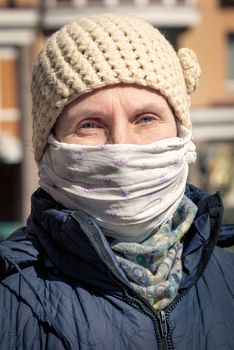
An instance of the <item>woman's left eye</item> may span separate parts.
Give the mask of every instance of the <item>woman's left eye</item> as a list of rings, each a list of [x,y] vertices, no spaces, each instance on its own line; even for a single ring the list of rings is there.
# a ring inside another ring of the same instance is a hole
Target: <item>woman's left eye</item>
[[[140,116],[142,117],[138,118],[137,123],[140,124],[146,124],[151,122],[155,119],[154,117],[149,115],[144,115],[146,116]]]

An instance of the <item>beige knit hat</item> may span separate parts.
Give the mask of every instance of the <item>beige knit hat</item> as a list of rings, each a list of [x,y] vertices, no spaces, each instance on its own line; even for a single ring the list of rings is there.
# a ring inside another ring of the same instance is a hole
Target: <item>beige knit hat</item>
[[[172,107],[178,120],[187,127],[191,127],[189,114],[190,100],[189,95],[196,89],[200,73],[200,69],[196,56],[193,51],[186,49],[179,50],[178,55],[162,34],[147,22],[133,17],[110,14],[99,15],[81,18],[63,27],[50,37],[38,57],[34,67],[32,79],[33,117],[33,141],[34,153],[36,162],[40,162],[45,150],[48,136],[56,121],[65,106],[78,97],[86,93],[104,86],[122,83],[133,84],[150,87],[159,91],[165,96]]]

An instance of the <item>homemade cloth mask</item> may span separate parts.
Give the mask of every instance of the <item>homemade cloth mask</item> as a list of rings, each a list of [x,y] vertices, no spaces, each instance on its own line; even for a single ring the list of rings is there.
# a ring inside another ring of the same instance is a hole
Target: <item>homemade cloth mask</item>
[[[182,266],[181,257],[183,246],[180,240],[189,229],[195,217],[197,210],[196,205],[186,196],[184,196],[172,219],[164,223],[155,234],[140,244],[138,243],[129,243],[123,242],[111,244],[121,267],[130,281],[134,289],[146,299],[155,309],[159,310],[163,309],[167,306],[175,299],[182,276]]]
[[[188,164],[194,162],[196,158],[195,147],[191,140],[191,133],[184,127],[180,126],[180,136],[161,140],[147,145],[125,144],[110,144],[99,146],[88,146],[58,142],[51,134],[48,139],[48,146],[39,167],[40,186],[52,196],[55,200],[63,205],[68,209],[77,210],[82,210],[94,218],[105,234],[123,241],[137,242],[141,241],[157,230],[167,220],[172,217],[183,197],[188,173]]]

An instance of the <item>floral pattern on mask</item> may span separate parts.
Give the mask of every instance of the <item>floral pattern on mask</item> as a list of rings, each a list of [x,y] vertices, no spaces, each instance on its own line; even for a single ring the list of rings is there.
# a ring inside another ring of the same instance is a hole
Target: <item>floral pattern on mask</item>
[[[39,166],[39,184],[45,190],[57,201],[68,209],[77,210],[82,210],[96,219],[99,225],[106,235],[128,241],[140,241],[148,236],[172,216],[181,201],[184,194],[188,171],[188,164],[195,161],[196,156],[195,147],[191,141],[191,132],[182,127],[181,136],[160,140],[150,144],[144,145],[119,144],[95,146],[89,146],[74,144],[68,144],[57,141],[53,135],[49,136],[47,149]]]

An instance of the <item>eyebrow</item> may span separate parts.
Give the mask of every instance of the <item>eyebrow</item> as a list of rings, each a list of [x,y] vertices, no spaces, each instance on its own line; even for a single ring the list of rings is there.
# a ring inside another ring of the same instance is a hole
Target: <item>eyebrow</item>
[[[164,106],[162,103],[148,103],[140,107],[136,108],[131,111],[131,115],[130,118],[134,118],[137,115],[139,115],[143,113],[151,112],[151,113],[155,112],[159,114],[162,113],[167,105]],[[102,118],[109,118],[109,114],[102,110],[98,109],[92,109],[86,108],[80,111],[81,112],[75,111],[71,114],[73,115],[78,115],[80,119],[81,118],[93,118],[97,119]]]
[[[77,115],[82,118],[83,117],[89,118],[93,118],[108,117],[108,114],[102,111],[98,110],[90,109],[86,109],[79,111],[79,108],[78,110],[73,112],[72,115]]]
[[[145,112],[154,110],[155,111],[159,113],[163,111],[165,108],[166,107],[161,104],[157,103],[148,103],[150,104],[146,104],[141,107],[137,108],[134,110],[134,114],[138,114],[137,115]]]

